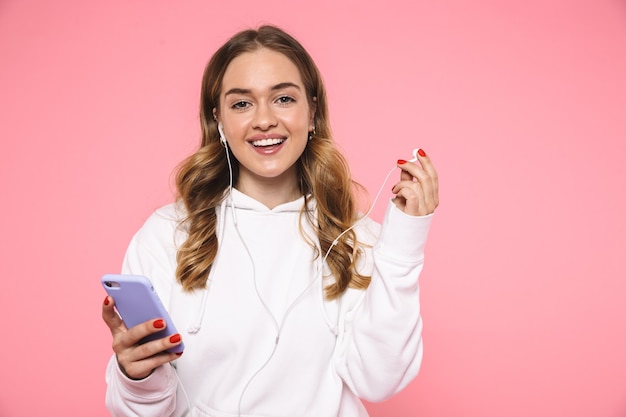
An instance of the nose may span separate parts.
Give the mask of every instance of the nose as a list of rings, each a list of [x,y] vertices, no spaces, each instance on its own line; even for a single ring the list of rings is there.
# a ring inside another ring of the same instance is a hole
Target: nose
[[[258,103],[257,106],[256,111],[254,115],[253,126],[254,128],[258,128],[262,130],[266,130],[277,125],[277,119],[272,108],[270,103]]]

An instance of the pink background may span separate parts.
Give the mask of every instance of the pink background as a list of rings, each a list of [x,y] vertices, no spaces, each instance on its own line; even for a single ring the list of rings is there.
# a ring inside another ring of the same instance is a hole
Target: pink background
[[[103,370],[110,354],[110,334],[100,319],[101,273],[118,271],[129,238],[154,208],[172,200],[171,174],[176,164],[197,145],[199,134],[197,113],[200,78],[209,55],[236,30],[270,21],[294,33],[315,57],[328,85],[335,136],[352,163],[354,175],[374,196],[388,170],[419,145],[435,160],[441,177],[441,201],[432,231],[422,283],[425,353],[422,372],[409,388],[388,402],[368,406],[372,416],[471,417],[519,416],[618,417],[626,416],[626,201],[624,192],[626,143],[626,3],[622,0],[496,1],[492,0],[386,1],[133,1],[5,0],[0,2],[0,127],[3,188],[0,315],[2,322],[0,416],[105,416]],[[377,204],[373,217],[380,219],[385,203]],[[383,200],[390,197],[391,181],[383,189]]]

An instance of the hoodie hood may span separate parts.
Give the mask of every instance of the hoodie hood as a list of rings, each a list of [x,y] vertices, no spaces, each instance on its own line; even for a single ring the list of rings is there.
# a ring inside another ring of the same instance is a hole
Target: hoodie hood
[[[295,200],[281,204],[272,209],[269,208],[262,203],[234,188],[232,188],[229,195],[228,190],[227,192],[222,206],[233,207],[236,209],[251,210],[259,212],[272,212],[276,213],[283,212],[299,212],[302,208],[306,198],[302,196]],[[315,205],[313,199],[308,196],[308,210],[315,210]]]
[[[223,242],[226,224],[225,217],[229,211],[232,216],[233,223],[240,239],[243,239],[239,233],[237,217],[237,212],[242,211],[254,211],[258,213],[276,214],[281,213],[300,213],[307,199],[307,211],[314,211],[316,207],[314,200],[310,195],[306,198],[302,196],[295,200],[281,204],[271,209],[266,206],[262,203],[234,188],[231,188],[225,192],[225,196],[217,211],[218,221],[218,229],[217,233],[219,242]],[[211,277],[209,277],[206,288],[202,290],[202,299],[194,321],[187,329],[188,333],[193,334],[197,333],[201,329],[211,282]],[[322,268],[321,261],[318,268]]]

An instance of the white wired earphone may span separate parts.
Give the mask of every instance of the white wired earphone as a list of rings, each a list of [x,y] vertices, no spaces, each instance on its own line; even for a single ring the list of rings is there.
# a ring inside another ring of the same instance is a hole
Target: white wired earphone
[[[229,180],[228,199],[230,200],[235,228],[252,264],[253,276],[253,281],[256,294],[263,307],[267,311],[275,326],[277,332],[273,349],[268,357],[258,370],[254,372],[245,385],[239,398],[237,415],[241,417],[241,407],[244,396],[249,386],[259,373],[264,369],[274,356],[279,342],[282,326],[285,322],[287,317],[292,310],[313,285],[322,277],[323,271],[323,266],[333,247],[337,245],[340,238],[345,234],[357,226],[361,222],[368,218],[374,208],[377,201],[390,176],[397,167],[392,168],[386,176],[375,197],[368,211],[358,220],[351,226],[339,234],[334,240],[326,252],[321,261],[322,266],[319,270],[319,274],[311,282],[286,309],[280,324],[271,311],[261,296],[257,286],[254,260],[250,251],[242,237],[238,228],[236,214],[236,208],[232,199],[233,177],[232,172],[232,168],[227,141],[223,131],[222,123],[220,122],[218,126],[220,141],[225,147],[229,172]],[[191,411],[191,403],[184,387],[175,369],[174,370],[180,386],[184,394],[189,412]],[[420,148],[413,149],[413,158],[407,162],[414,162],[418,161],[418,152]]]
[[[227,144],[227,142],[223,131],[223,127],[221,122],[219,122],[218,125],[218,129],[221,143],[226,146]],[[232,181],[232,178],[231,179]]]

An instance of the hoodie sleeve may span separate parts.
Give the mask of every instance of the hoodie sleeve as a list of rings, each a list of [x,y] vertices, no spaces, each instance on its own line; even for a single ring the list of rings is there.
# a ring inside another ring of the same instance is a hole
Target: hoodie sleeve
[[[116,417],[160,417],[171,416],[176,407],[177,377],[173,368],[169,363],[159,367],[147,378],[140,380],[132,380],[125,376],[120,370],[114,354],[108,364],[105,377],[107,385],[106,396],[106,405],[112,415]],[[171,288],[174,272],[172,268],[170,251],[175,251],[172,237],[173,225],[156,212],[146,222],[133,238],[127,250],[121,272],[125,274],[143,275],[149,278],[164,305],[168,308]]]
[[[423,216],[408,216],[390,202],[383,222],[380,234],[372,250],[373,265],[370,285],[367,290],[350,294],[357,296],[343,302],[335,358],[337,372],[349,388],[359,397],[372,402],[385,400],[405,388],[417,375],[421,364],[423,352],[418,278],[423,268],[425,246],[428,232],[433,215]]]
[[[112,416],[117,417],[162,417],[171,416],[176,406],[176,397],[177,381],[175,372],[170,365],[164,365],[158,368],[147,378],[140,380],[131,380],[122,373],[114,356],[112,356],[107,366],[106,375],[107,390],[105,403]]]

